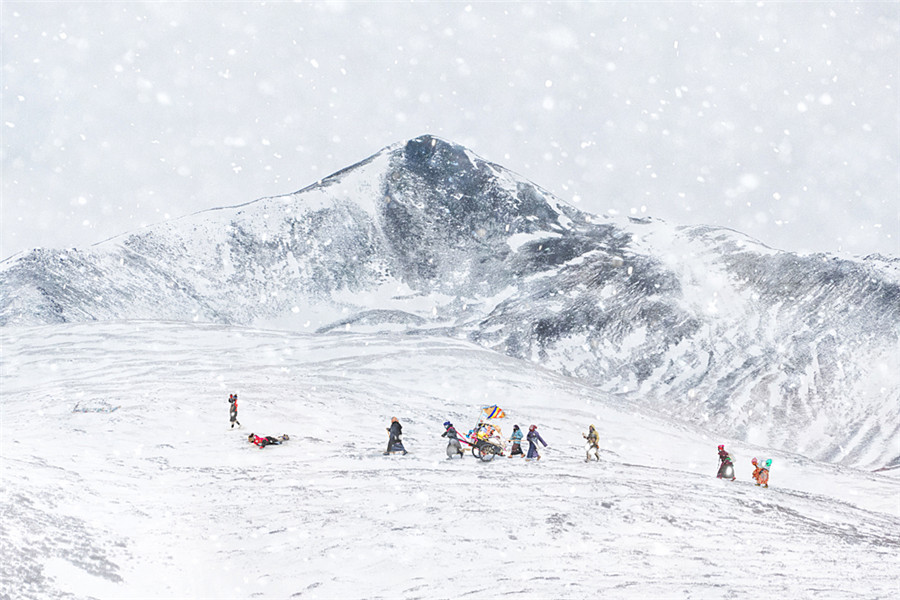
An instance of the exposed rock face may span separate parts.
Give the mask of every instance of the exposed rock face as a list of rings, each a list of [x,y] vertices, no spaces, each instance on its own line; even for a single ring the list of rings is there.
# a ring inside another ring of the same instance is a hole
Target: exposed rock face
[[[604,390],[741,438],[839,462],[869,466],[896,464],[900,427],[900,290],[897,260],[881,257],[852,261],[822,255],[802,256],[775,251],[734,231],[709,227],[676,227],[650,219],[612,220],[581,212],[524,179],[457,146],[429,135],[387,149],[294,194],[200,213],[124,235],[83,250],[39,250],[5,261],[0,272],[0,324],[10,326],[118,319],[191,320],[336,331],[377,329],[467,336],[483,345],[588,381]]]

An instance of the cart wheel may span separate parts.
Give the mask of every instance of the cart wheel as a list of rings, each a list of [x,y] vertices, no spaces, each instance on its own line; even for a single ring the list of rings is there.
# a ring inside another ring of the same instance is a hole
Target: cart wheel
[[[483,456],[480,448],[476,445],[471,447],[472,455],[476,458],[480,458]]]
[[[489,451],[484,451],[486,452],[482,452],[480,457],[482,461],[487,462],[492,461],[495,455],[494,453]]]

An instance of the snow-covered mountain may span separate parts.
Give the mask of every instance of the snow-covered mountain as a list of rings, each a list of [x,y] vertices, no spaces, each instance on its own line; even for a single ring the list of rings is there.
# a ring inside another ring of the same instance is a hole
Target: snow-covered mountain
[[[528,359],[664,414],[707,426],[747,441],[849,465],[880,467],[900,464],[900,295],[896,259],[874,257],[858,261],[823,255],[803,256],[776,251],[735,231],[706,227],[677,227],[652,219],[616,219],[588,214],[562,202],[530,182],[451,143],[427,135],[395,145],[296,193],[186,216],[80,250],[37,250],[4,262],[0,276],[0,324],[10,326],[120,319],[180,320],[333,332],[398,331],[465,338],[513,357]]]
[[[889,598],[896,589],[900,481],[886,474],[866,472],[731,440],[701,428],[650,413],[580,382],[458,339],[396,334],[312,335],[220,325],[130,321],[0,329],[2,393],[0,451],[0,599],[277,598],[370,599],[473,598],[557,599],[732,598]],[[475,424],[482,405],[497,403],[508,413],[501,426],[536,424],[549,446],[539,462],[502,458],[489,462],[446,459],[441,423],[448,418],[464,431]],[[391,416],[401,419],[408,456],[381,456]],[[736,459],[737,482],[716,480],[716,444],[725,443]],[[774,459],[768,490],[750,484],[752,456]],[[594,423],[601,435],[601,462],[585,463],[582,434]],[[246,442],[249,434],[291,434],[288,444],[259,450]],[[240,430],[228,429],[228,393],[238,392]]]

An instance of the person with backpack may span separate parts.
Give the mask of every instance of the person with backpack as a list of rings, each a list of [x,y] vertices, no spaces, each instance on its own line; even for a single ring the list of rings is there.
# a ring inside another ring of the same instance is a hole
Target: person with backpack
[[[585,462],[590,462],[592,453],[597,462],[600,460],[599,453],[599,435],[594,425],[590,425],[588,434],[583,434],[583,437],[587,440],[586,455]]]
[[[241,425],[237,419],[237,394],[230,394],[229,398],[230,408],[230,416],[231,428],[233,429],[236,423],[239,429]]]
[[[547,443],[545,442],[537,431],[537,426],[532,424],[529,428],[529,432],[526,437],[526,439],[529,443],[529,449],[526,458],[531,459],[540,460],[541,457],[538,451],[537,442],[540,442],[545,447],[547,447]]]
[[[408,454],[401,441],[402,427],[397,417],[392,417],[390,427],[385,429],[389,432],[389,439],[387,449],[383,454],[388,455],[393,451],[402,451],[403,456],[404,455]]]
[[[733,462],[729,453],[724,449],[724,445],[718,445],[719,468],[717,474],[717,478],[725,478],[733,481],[735,480]]]
[[[510,436],[509,440],[511,443],[511,451],[508,457],[509,458],[516,456],[523,457],[524,453],[522,449],[521,444],[524,435],[517,424],[513,426],[513,430]]]
[[[462,458],[464,454],[461,445],[457,432],[452,424],[447,420],[443,425],[445,428],[445,432],[441,435],[448,438],[447,455],[448,459],[452,459],[453,457],[458,456]]]
[[[758,468],[759,470],[757,481],[756,485],[768,488],[769,472],[772,463],[772,459],[766,459],[764,466]]]

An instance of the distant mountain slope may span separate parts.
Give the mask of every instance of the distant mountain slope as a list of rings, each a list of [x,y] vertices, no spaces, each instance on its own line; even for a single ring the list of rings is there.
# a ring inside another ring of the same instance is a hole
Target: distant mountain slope
[[[86,598],[474,598],[757,599],[761,573],[767,573],[766,592],[774,598],[888,598],[896,587],[895,563],[900,540],[900,480],[727,439],[674,419],[655,417],[574,380],[453,338],[391,334],[314,335],[185,322],[104,322],[0,331],[3,354],[0,519],[0,598],[35,600]],[[496,422],[507,435],[514,424],[536,424],[549,445],[539,462],[501,458],[485,464],[470,456],[447,461],[441,423],[449,419],[464,433],[476,423],[482,405],[501,399],[507,417]],[[390,416],[401,419],[408,456],[382,456]],[[716,444],[724,442],[736,458],[736,482],[716,480]],[[755,487],[750,480],[752,456],[774,459],[769,489]],[[601,461],[586,463],[582,435],[592,422],[600,433]],[[247,434],[291,434],[289,443],[260,450],[247,443]],[[241,430],[229,430],[227,393],[239,393]]]
[[[580,212],[530,182],[456,145],[428,135],[389,148],[294,194],[199,213],[106,241],[84,250],[38,250],[3,264],[0,274],[0,324],[8,326],[113,319],[187,320],[331,331],[405,330],[466,337],[508,355],[535,361],[679,418],[706,424],[755,443],[776,446],[832,461],[874,467],[897,463],[900,440],[900,291],[895,260],[876,257],[857,261],[821,255],[802,256],[776,251],[731,230],[708,227],[676,227],[651,219],[614,220]]]

